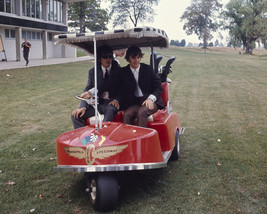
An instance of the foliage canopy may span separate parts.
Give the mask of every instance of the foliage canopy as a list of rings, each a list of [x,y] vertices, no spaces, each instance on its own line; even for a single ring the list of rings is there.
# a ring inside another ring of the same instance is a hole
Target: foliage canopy
[[[257,40],[261,41],[266,47],[267,31],[267,0],[232,0],[226,5],[226,9],[223,13],[226,21],[229,21],[224,25],[226,30],[228,28],[232,44],[236,46],[240,43],[242,43],[244,48],[246,49],[246,53],[251,53],[254,47]]]
[[[68,13],[68,17],[70,21],[69,24],[70,27],[79,28],[79,32],[86,32],[86,28],[87,29],[91,31],[107,30],[106,24],[107,26],[109,18],[107,11],[100,8],[100,2],[96,0],[88,0],[81,2],[71,3],[69,4]]]
[[[181,21],[185,21],[183,28],[186,31],[187,35],[192,35],[193,33],[197,35],[199,39],[203,39],[203,44],[205,50],[206,48],[209,40],[213,38],[212,33],[212,32],[216,32],[219,26],[216,21],[216,12],[218,12],[222,6],[222,4],[220,4],[218,0],[193,0],[190,6],[186,8],[186,9],[181,17]]]
[[[153,17],[155,13],[152,7],[158,5],[158,0],[111,0],[111,4],[112,4],[110,15],[113,16],[113,27],[120,26],[126,27],[127,23],[130,21],[134,26],[134,27],[138,26],[138,24],[143,22],[144,21],[153,21]]]

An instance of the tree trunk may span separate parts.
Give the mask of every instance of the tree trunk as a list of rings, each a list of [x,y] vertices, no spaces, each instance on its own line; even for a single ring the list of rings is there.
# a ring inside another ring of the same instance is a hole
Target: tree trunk
[[[80,33],[85,32],[85,29],[82,27],[84,26],[83,19],[84,15],[83,14],[84,2],[80,2],[80,13],[79,17],[80,21],[79,19],[80,31]]]
[[[206,54],[207,45],[208,35],[208,16],[209,15],[205,14],[205,24],[204,28],[203,43],[204,53]]]

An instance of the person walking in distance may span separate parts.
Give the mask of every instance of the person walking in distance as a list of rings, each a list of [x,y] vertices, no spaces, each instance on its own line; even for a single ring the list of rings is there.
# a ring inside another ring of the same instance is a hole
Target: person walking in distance
[[[26,66],[28,65],[29,61],[29,53],[31,46],[31,45],[27,40],[27,38],[25,38],[23,43],[21,44],[21,48],[23,48],[23,56],[26,62]]]

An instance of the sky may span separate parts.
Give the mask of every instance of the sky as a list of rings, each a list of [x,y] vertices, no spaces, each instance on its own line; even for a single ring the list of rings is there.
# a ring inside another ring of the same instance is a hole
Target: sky
[[[167,34],[169,38],[169,40],[177,40],[182,41],[180,40],[185,39],[187,44],[190,42],[195,43],[199,43],[200,41],[196,35],[188,36],[183,29],[183,27],[184,23],[180,21],[180,18],[187,7],[191,5],[191,0],[159,0],[159,4],[155,8],[156,15],[154,18],[154,22],[152,23],[143,23],[139,25],[145,26],[149,26],[157,28],[164,30]],[[224,7],[230,0],[220,0]],[[213,35],[214,37],[212,41],[214,42],[217,38],[220,41],[219,37],[214,34]],[[110,31],[112,25],[107,26],[108,27]],[[225,39],[226,34],[224,32],[223,35]]]

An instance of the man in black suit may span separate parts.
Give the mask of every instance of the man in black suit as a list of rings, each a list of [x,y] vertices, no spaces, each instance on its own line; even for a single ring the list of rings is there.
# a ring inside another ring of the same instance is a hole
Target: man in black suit
[[[123,118],[123,122],[127,124],[133,124],[135,119],[137,118],[137,126],[147,127],[147,118],[158,110],[164,108],[164,103],[160,96],[163,90],[161,84],[160,78],[153,70],[150,66],[140,62],[143,54],[140,48],[133,46],[127,50],[125,58],[130,64],[122,68],[119,75],[120,87],[120,95],[118,100],[122,108],[126,109]]]
[[[111,87],[107,90],[103,90],[103,85],[108,84],[108,82],[114,82],[117,77],[119,71],[119,67],[117,62],[113,60],[113,51],[110,47],[106,46],[101,46],[103,47],[98,48],[97,53],[98,60],[97,73],[97,85],[99,101],[98,110],[100,114],[104,114],[104,118],[103,121],[112,121],[114,116],[117,114],[119,107],[118,102],[113,100],[117,94],[119,89],[115,86]],[[75,129],[85,126],[85,121],[86,119],[95,115],[95,109],[84,101],[81,101],[80,107],[72,112],[71,118]],[[83,93],[80,96],[83,98],[87,99],[90,97],[95,95],[94,70],[93,68],[89,70],[88,81]]]

